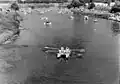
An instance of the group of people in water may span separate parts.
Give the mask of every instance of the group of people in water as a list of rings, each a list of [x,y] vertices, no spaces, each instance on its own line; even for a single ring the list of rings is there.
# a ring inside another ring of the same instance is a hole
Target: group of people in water
[[[62,59],[67,62],[70,56],[71,52],[70,48],[66,47],[64,50],[64,47],[61,47],[61,48],[57,54],[57,59],[61,59],[60,60]]]

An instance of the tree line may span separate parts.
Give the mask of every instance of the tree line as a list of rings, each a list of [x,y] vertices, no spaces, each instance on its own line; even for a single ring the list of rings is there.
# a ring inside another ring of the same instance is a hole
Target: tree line
[[[26,0],[23,2],[22,0],[18,0],[18,3],[58,3],[67,2],[69,0]]]

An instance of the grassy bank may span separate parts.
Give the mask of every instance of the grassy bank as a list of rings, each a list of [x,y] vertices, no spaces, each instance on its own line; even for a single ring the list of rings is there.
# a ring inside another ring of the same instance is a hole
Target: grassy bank
[[[16,22],[13,17],[14,17],[15,13],[13,12],[11,12],[7,14],[3,13],[0,13],[0,44],[2,44],[6,42],[8,40],[13,37],[18,30],[19,28],[16,26],[20,24],[18,23],[16,23]],[[20,18],[23,18],[19,16],[19,13],[17,16]]]

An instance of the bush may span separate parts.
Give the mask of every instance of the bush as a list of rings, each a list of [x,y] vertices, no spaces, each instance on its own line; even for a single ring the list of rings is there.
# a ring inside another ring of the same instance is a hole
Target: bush
[[[103,6],[95,6],[94,9],[96,10],[105,11],[109,11],[110,9],[110,7],[106,6],[107,7]]]
[[[120,12],[120,7],[112,7],[112,10],[111,8],[110,13],[115,13]]]
[[[19,7],[17,3],[12,3],[10,8],[16,11],[20,10],[19,9]]]

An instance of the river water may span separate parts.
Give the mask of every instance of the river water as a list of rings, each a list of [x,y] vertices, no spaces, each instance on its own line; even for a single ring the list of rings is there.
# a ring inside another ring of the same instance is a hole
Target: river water
[[[8,62],[16,66],[14,69],[6,73],[0,73],[0,80],[1,84],[4,84],[7,80],[8,82],[13,81],[9,84],[14,84],[13,82],[20,81],[24,81],[25,84],[117,84],[118,79],[119,67],[119,57],[120,53],[119,52],[120,48],[119,43],[119,35],[115,36],[113,36],[113,34],[111,30],[112,21],[105,20],[101,19],[98,19],[98,22],[93,22],[94,18],[89,18],[89,20],[85,22],[83,16],[74,15],[75,18],[73,20],[69,18],[70,14],[58,14],[56,10],[52,10],[54,11],[46,12],[43,16],[47,16],[52,23],[51,27],[47,27],[47,29],[44,25],[44,21],[39,19],[41,18],[40,17],[37,12],[33,12],[31,15],[27,15],[28,20],[24,20],[23,25],[28,28],[30,30],[22,31],[20,37],[15,43],[15,44],[20,45],[30,45],[30,47],[17,47],[13,46],[4,48],[9,51],[15,50],[14,51],[16,55],[21,57],[21,61],[9,61],[8,59]],[[40,47],[44,45],[49,45],[56,46],[56,47],[61,45],[68,46],[72,48],[78,48],[81,46],[85,47],[87,51],[86,52],[83,59],[77,59],[79,60],[73,59],[69,60],[68,63],[59,63],[55,56],[49,55],[40,50]],[[36,46],[41,46],[39,47],[34,47]]]

